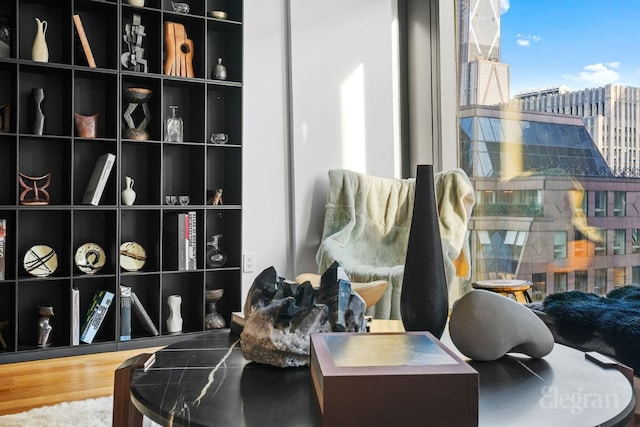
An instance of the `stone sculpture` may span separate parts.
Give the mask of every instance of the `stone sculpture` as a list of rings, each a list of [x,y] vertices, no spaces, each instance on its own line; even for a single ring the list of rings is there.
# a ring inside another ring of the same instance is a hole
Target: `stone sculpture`
[[[245,358],[260,363],[281,367],[309,366],[310,338],[311,333],[336,332],[366,332],[366,324],[364,314],[366,305],[363,299],[351,289],[350,282],[339,263],[335,263],[322,275],[319,288],[315,290],[309,281],[299,284],[279,277],[274,267],[267,268],[256,277],[249,291],[244,308],[245,323],[241,338],[241,346]]]

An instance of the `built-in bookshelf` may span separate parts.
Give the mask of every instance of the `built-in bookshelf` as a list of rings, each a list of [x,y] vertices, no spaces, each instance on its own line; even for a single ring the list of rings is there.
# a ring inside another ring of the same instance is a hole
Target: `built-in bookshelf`
[[[0,0],[0,171],[0,219],[7,221],[4,248],[4,280],[0,280],[0,363],[167,344],[189,335],[206,332],[206,291],[224,289],[224,297],[215,305],[229,325],[232,312],[240,310],[241,292],[242,147],[242,66],[243,8],[241,0],[190,0],[188,13],[176,12],[170,0],[146,0],[141,8],[125,0],[73,0],[62,2],[43,0]],[[106,290],[115,296],[91,344],[76,342],[78,313],[82,322],[97,292]],[[166,74],[168,23],[175,23],[186,32],[188,55],[179,54],[181,60],[190,61],[193,76]],[[129,316],[131,339],[121,339],[120,285],[130,287],[159,332],[155,336],[136,314]],[[182,269],[178,255],[177,217],[191,212],[196,225],[192,239],[196,263]],[[108,153],[115,155],[115,161],[96,206],[82,201],[97,160]],[[54,249],[58,265],[50,275],[34,276],[23,265],[25,253],[38,244]],[[103,249],[104,265],[92,275],[76,267],[75,252],[86,243],[95,243]],[[130,241],[142,247],[147,257],[141,269],[125,270],[121,264],[120,247]],[[183,333],[167,333],[168,297],[176,294],[182,296]],[[46,347],[38,347],[38,306],[53,306],[51,338]],[[182,142],[166,142],[164,124],[174,105],[184,124]],[[46,22],[47,62],[34,61],[31,54],[37,27],[36,18]],[[145,120],[144,137],[132,132],[125,116],[131,100],[126,93],[142,88],[152,94],[130,114],[137,132]],[[223,266],[211,266],[205,257],[213,236],[221,234],[227,261]],[[41,135],[34,128],[34,88],[43,88],[45,125]],[[86,117],[97,114],[94,136],[81,133],[76,123],[75,112]],[[121,199],[128,177],[134,181],[135,201],[130,206]],[[144,35],[133,62],[131,43],[124,39],[132,32]],[[225,66],[225,79],[215,78],[217,64]],[[46,204],[31,203],[35,187]],[[37,179],[25,186],[20,184],[20,175]],[[83,45],[77,22],[81,21],[86,41]],[[74,307],[76,289],[79,296],[79,309]],[[181,204],[178,196],[188,196],[188,203]]]

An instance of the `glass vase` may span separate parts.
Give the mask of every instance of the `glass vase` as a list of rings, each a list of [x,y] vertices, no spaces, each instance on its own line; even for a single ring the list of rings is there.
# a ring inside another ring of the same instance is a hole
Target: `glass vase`
[[[220,248],[220,241],[222,237],[222,234],[218,234],[213,236],[211,241],[206,244],[211,247],[206,254],[206,263],[208,267],[212,268],[216,268],[221,267],[226,263],[227,259],[227,254],[223,252]]]
[[[176,113],[177,106],[170,106],[171,111],[170,115],[166,118],[165,123],[165,142],[183,142],[183,120]]]

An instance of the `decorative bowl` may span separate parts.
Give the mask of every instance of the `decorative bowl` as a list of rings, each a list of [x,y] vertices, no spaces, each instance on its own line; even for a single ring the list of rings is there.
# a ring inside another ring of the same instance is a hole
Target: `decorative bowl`
[[[217,10],[211,10],[213,11],[209,11],[209,16],[213,18],[220,19],[226,19],[227,17],[227,13],[223,11]]]

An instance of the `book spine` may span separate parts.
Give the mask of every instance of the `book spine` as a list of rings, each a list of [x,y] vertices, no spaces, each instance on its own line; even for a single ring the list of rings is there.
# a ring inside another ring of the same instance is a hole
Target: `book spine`
[[[178,214],[178,234],[177,238],[178,250],[178,270],[183,271],[187,270],[187,266],[188,234],[188,215],[184,214]]]
[[[108,179],[112,168],[115,162],[115,156],[109,155],[106,160],[105,166],[103,168],[98,181],[95,192],[91,201],[91,205],[98,206]]]
[[[6,250],[6,219],[0,219],[0,280],[5,280],[5,268],[6,262],[5,264]]]
[[[197,250],[196,241],[197,243],[196,234],[196,212],[191,210],[188,214],[188,253],[187,270],[197,270]]]
[[[146,328],[151,333],[155,336],[159,336],[159,331],[158,331],[143,305],[134,291],[131,291],[131,299],[133,311]]]
[[[88,41],[81,19],[79,15],[75,14],[73,18],[83,50],[86,56],[87,62],[90,67],[95,68],[96,64]]]
[[[106,315],[113,298],[114,294],[107,291],[99,291],[96,295],[88,312],[84,328],[80,338],[81,341],[87,343],[92,343]]]
[[[73,287],[72,292],[72,345],[75,346],[79,345],[80,341],[80,294],[79,289]]]
[[[115,162],[115,154],[107,153],[98,157],[95,164],[90,178],[87,184],[82,200],[82,204],[90,204],[96,206],[98,205],[111,171],[112,167]]]
[[[131,340],[131,291],[129,287],[121,286],[120,303],[120,341],[124,341]]]

